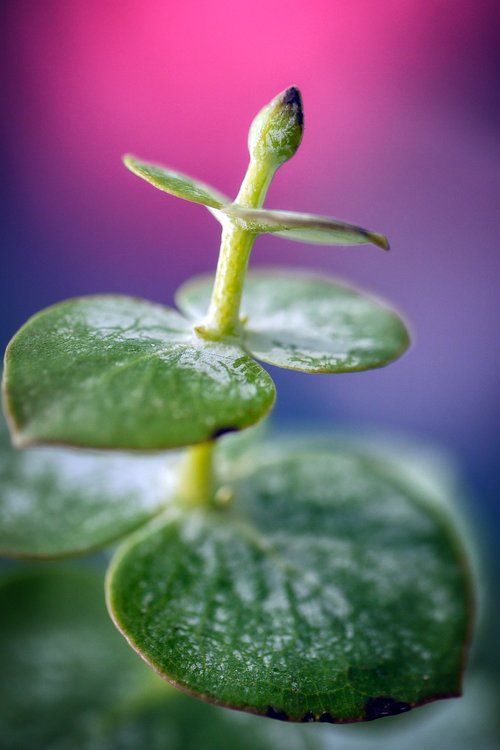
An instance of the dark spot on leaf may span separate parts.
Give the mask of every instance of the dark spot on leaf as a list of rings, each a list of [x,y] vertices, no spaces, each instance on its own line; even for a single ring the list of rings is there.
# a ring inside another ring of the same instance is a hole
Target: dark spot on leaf
[[[411,706],[407,703],[395,700],[391,697],[385,696],[381,696],[373,698],[369,698],[365,705],[365,720],[373,720],[388,716],[396,715],[410,710]]]
[[[214,431],[211,436],[211,440],[215,440],[228,433],[236,432],[239,429],[235,427],[223,427]]]
[[[312,712],[308,712],[303,715],[301,722],[306,723],[315,721],[315,716]]]
[[[272,706],[268,706],[266,713],[266,716],[270,718],[275,719],[282,721],[288,721],[288,717],[287,713],[281,710],[275,710]]]
[[[334,719],[330,713],[328,712],[323,712],[319,717],[319,722],[328,723],[334,723]]]

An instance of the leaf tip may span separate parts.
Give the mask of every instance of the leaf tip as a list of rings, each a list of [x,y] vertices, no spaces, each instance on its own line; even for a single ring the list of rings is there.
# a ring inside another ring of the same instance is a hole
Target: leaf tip
[[[379,247],[385,251],[390,251],[390,245],[388,240],[386,236],[378,233],[370,232],[368,236],[373,244]]]
[[[125,166],[130,169],[133,169],[136,162],[136,161],[135,157],[131,154],[127,153],[122,156],[122,161]]]

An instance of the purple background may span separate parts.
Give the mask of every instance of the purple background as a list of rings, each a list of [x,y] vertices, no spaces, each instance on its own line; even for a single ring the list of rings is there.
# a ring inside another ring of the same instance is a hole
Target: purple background
[[[302,375],[273,370],[279,391],[276,421],[318,423],[327,428],[345,424],[396,429],[444,445],[458,458],[476,497],[473,512],[482,527],[498,519],[498,374],[500,153],[499,136],[499,4],[493,1],[344,0],[241,2],[56,0],[2,2],[2,211],[1,336],[3,345],[32,312],[59,300],[79,294],[120,291],[171,304],[176,285],[189,276],[215,267],[220,229],[204,208],[171,198],[133,177],[121,166],[120,155],[129,151],[197,176],[234,196],[247,164],[246,134],[253,115],[276,93],[294,83],[303,91],[306,128],[302,146],[296,157],[278,173],[265,205],[330,214],[388,234],[393,250],[387,255],[374,248],[317,248],[264,236],[257,241],[251,264],[286,264],[321,269],[349,280],[389,299],[404,312],[414,332],[414,346],[402,360],[381,371],[333,377]]]

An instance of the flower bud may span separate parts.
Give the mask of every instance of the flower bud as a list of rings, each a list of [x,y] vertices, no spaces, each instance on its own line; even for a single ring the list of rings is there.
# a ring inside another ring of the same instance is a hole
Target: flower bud
[[[301,95],[297,87],[291,87],[278,95],[257,114],[250,127],[248,141],[249,152],[252,160],[266,162],[276,168],[292,157],[300,144],[303,132],[303,112]]]

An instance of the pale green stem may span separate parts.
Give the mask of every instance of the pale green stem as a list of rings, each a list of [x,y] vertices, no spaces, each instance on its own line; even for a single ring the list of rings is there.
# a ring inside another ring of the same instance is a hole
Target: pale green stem
[[[213,505],[215,490],[215,480],[213,458],[215,445],[213,441],[196,445],[187,449],[179,474],[177,490],[177,495],[180,502],[191,507]]]
[[[232,223],[228,219],[223,228],[219,258],[211,301],[205,321],[195,329],[199,334],[210,339],[217,339],[238,334],[240,325],[239,314],[244,282],[250,253],[255,240],[255,234]],[[181,502],[192,507],[213,505],[216,487],[213,460],[215,442],[208,442],[188,448],[179,474],[178,497]],[[251,160],[235,202],[245,207],[261,208],[276,168],[261,161]]]
[[[263,204],[270,184],[277,168],[275,165],[270,166],[261,160],[257,161],[252,159],[249,164],[248,168],[235,201],[236,204],[250,208],[260,208]]]
[[[255,234],[236,225],[227,218],[223,227],[219,257],[212,295],[207,315],[202,326],[197,329],[200,334],[215,339],[238,335],[240,328],[240,307],[249,256],[255,240]],[[269,186],[277,167],[262,161],[251,160],[235,202],[239,205],[250,208],[261,208]]]

